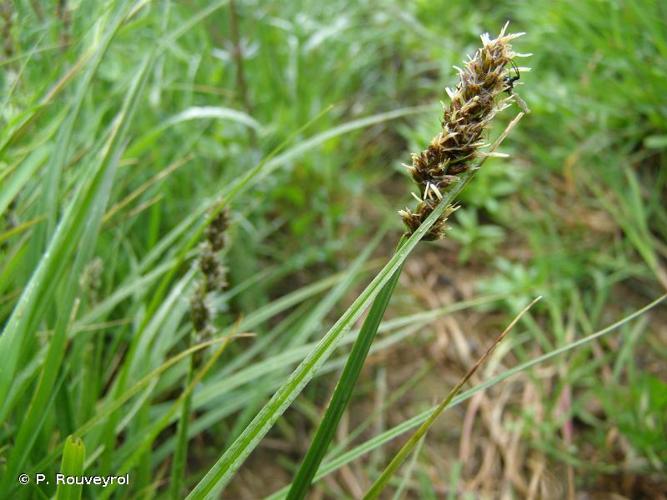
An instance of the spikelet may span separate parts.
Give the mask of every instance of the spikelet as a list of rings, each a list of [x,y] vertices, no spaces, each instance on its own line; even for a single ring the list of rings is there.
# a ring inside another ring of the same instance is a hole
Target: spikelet
[[[451,103],[445,107],[441,122],[442,130],[422,153],[412,155],[411,165],[407,166],[413,179],[419,187],[418,204],[414,212],[407,208],[399,212],[410,235],[417,229],[435,208],[443,196],[462,173],[473,167],[477,159],[484,155],[483,149],[486,145],[483,134],[498,111],[506,108],[513,97],[511,93],[511,81],[507,75],[507,67],[518,54],[513,53],[510,42],[524,33],[505,34],[507,23],[496,39],[490,39],[487,33],[481,36],[482,46],[466,63],[463,69],[458,68],[459,82],[454,90],[446,89]],[[441,239],[444,235],[446,219],[454,209],[449,208],[425,236],[425,240]],[[505,93],[505,98],[498,99]]]
[[[224,290],[227,285],[226,278],[226,270],[220,261],[219,252],[225,247],[228,224],[228,214],[224,209],[210,222],[205,231],[206,238],[200,248],[198,265],[201,275],[195,291],[190,301],[190,314],[194,329],[202,336],[209,327],[213,314],[207,302],[208,294],[212,292]]]

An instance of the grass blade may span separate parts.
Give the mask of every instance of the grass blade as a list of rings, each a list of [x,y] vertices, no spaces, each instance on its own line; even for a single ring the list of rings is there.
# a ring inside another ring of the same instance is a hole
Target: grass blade
[[[413,454],[411,460],[408,465],[402,480],[397,489],[393,497],[393,500],[399,500],[403,497],[403,493],[408,485],[413,473],[419,457],[422,448],[425,441],[425,437],[422,437],[419,441]]]
[[[183,401],[180,415],[177,427],[177,443],[172,462],[171,471],[170,497],[176,500],[180,499],[183,486],[187,455],[188,445],[188,428],[191,415],[191,406],[192,400],[191,393],[188,393]],[[190,356],[185,384],[186,389],[191,384],[195,373],[195,356]]]
[[[85,445],[81,439],[73,436],[69,436],[65,443],[60,472],[66,476],[78,476],[82,475],[84,470],[85,450]],[[58,484],[56,494],[56,500],[78,500],[81,498],[83,485],[74,485]]]
[[[402,266],[399,266],[390,279],[384,286],[375,299],[354,344],[331,400],[314,438],[293,482],[287,497],[290,500],[304,499],[307,494],[314,476],[333,438],[341,418],[350,400],[360,373],[399,278]],[[399,249],[405,241],[403,237],[398,245]]]

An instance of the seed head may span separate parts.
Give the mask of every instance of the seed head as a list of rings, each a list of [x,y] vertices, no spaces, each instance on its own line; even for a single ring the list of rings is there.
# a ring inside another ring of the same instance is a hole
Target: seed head
[[[218,252],[223,249],[225,245],[226,231],[229,224],[228,211],[223,209],[210,223],[206,229],[206,238],[211,245],[213,251]]]
[[[512,97],[508,95],[502,99],[497,99],[509,90],[506,68],[517,54],[512,51],[510,42],[523,34],[505,34],[506,24],[497,38],[491,40],[487,33],[481,36],[482,46],[466,63],[463,69],[457,68],[459,72],[459,81],[454,91],[446,89],[451,103],[445,107],[441,123],[442,129],[425,150],[412,156],[412,163],[407,167],[419,188],[418,204],[414,212],[408,209],[399,212],[410,234],[418,228],[433,210],[452,184],[458,181],[458,176],[472,167],[482,153],[480,149],[486,146],[483,135],[496,113],[508,106]],[[441,219],[434,224],[424,239],[429,240],[441,239],[444,235],[445,221],[451,210],[446,210]]]
[[[408,208],[398,211],[408,229],[410,234],[414,233],[435,208],[437,203],[427,200],[423,200],[418,203],[415,213]],[[428,233],[423,238],[423,240],[430,241],[436,240],[444,238],[445,233],[448,228],[446,224],[448,218],[458,207],[450,205],[445,210],[445,211],[431,227]]]
[[[210,317],[210,312],[207,304],[206,303],[206,290],[200,285],[194,295],[192,296],[191,301],[190,313],[193,326],[196,332],[201,332],[207,328]]]
[[[202,335],[210,329],[213,314],[207,302],[208,293],[224,290],[227,286],[226,277],[226,269],[220,261],[220,252],[224,248],[226,240],[226,231],[228,227],[228,213],[224,209],[211,220],[205,231],[205,240],[200,246],[198,262],[197,262],[200,273],[196,291],[191,299],[190,313],[194,329]]]

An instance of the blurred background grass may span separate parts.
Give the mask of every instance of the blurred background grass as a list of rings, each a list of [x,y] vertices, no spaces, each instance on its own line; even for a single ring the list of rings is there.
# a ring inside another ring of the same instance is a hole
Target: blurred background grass
[[[376,344],[339,436],[341,451],[395,426],[427,407],[457,381],[503,326],[535,295],[545,296],[476,381],[596,331],[667,290],[667,6],[650,0],[606,1],[330,1],[222,2],[178,1],[140,2],[115,33],[109,28],[118,12],[130,12],[123,2],[21,1],[2,3],[2,103],[0,321],[6,323],[50,241],[55,225],[101,155],[115,119],[147,57],[152,57],[129,118],[101,228],[87,262],[72,267],[77,249],[59,264],[66,275],[40,303],[32,334],[19,351],[17,379],[0,430],[0,467],[7,467],[27,407],[40,412],[39,427],[18,463],[30,471],[49,457],[47,468],[59,463],[57,445],[83,425],[114,390],[121,392],[184,348],[193,272],[182,266],[159,303],[152,304],[166,269],[184,247],[206,206],[286,140],[288,149],[230,205],[232,225],[225,255],[230,290],[215,299],[215,323],[221,330],[240,318],[257,339],[233,342],[194,393],[186,483],[192,486],[261,407],[279,383],[352,299],[390,251],[401,229],[396,210],[410,204],[409,181],[400,165],[436,135],[444,87],[456,85],[454,66],[477,48],[481,32],[497,33],[507,19],[513,31],[528,32],[514,44],[518,52],[530,52],[517,91],[533,110],[501,147],[511,159],[490,159],[463,195],[447,241],[422,245],[409,260],[389,313],[391,323]],[[575,492],[633,498],[664,498],[667,451],[667,310],[662,306],[607,338],[505,382],[449,412],[424,443],[397,490],[412,498],[472,497],[562,498]],[[343,356],[331,361],[260,445],[226,491],[227,498],[259,498],[288,484],[333,384]],[[179,363],[153,381],[121,414],[104,415],[102,428],[85,439],[91,471],[116,471],[135,450],[136,440],[178,398],[187,364]],[[361,456],[317,483],[317,495],[358,498],[399,443],[399,439]],[[172,419],[133,466],[132,494],[163,494],[168,480],[175,425]],[[56,322],[66,314],[67,345],[56,371],[52,398],[39,407],[30,401]],[[410,315],[477,300],[463,311],[416,319]],[[96,69],[89,55],[107,35],[112,38]],[[57,292],[75,282],[76,307]],[[389,235],[373,250],[372,237],[385,229]],[[350,266],[365,249],[377,256]],[[491,139],[513,115],[505,111]],[[139,358],[126,362],[132,344]],[[130,382],[117,383],[125,369]]]

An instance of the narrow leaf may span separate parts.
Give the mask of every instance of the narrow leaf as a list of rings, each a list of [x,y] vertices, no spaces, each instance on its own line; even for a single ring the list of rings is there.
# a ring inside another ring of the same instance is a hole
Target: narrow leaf
[[[61,465],[60,472],[66,476],[81,476],[84,470],[85,450],[85,446],[83,442],[80,438],[73,436],[69,436],[65,443]],[[83,485],[76,485],[58,484],[56,494],[56,500],[78,500],[81,498]]]

